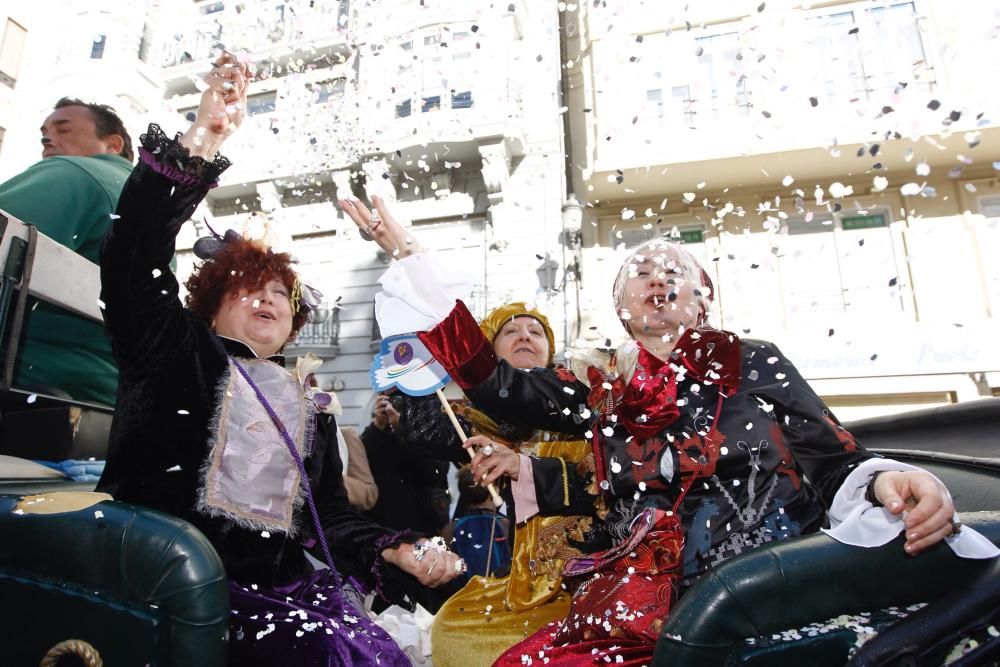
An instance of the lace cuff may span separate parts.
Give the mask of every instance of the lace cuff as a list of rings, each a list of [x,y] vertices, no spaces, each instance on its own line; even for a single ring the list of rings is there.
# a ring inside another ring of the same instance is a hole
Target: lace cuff
[[[395,548],[404,543],[415,543],[420,537],[414,532],[407,530],[405,531],[389,533],[377,539],[374,545],[374,552],[375,556],[371,568],[371,580],[373,584],[372,592],[387,601],[394,602],[398,596],[398,592],[394,590],[386,590],[383,570],[387,565],[381,554],[382,550]]]
[[[179,184],[195,188],[210,189],[217,186],[219,177],[232,163],[226,158],[218,154],[211,163],[199,156],[191,156],[189,149],[179,143],[180,133],[170,140],[157,124],[151,123],[146,132],[140,136],[140,161],[156,172]]]

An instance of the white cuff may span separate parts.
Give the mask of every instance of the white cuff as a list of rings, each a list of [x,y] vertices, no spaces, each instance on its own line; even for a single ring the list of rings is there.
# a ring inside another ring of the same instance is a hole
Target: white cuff
[[[865,547],[876,547],[888,543],[904,530],[903,515],[894,515],[885,508],[875,507],[865,499],[865,493],[871,477],[877,471],[917,471],[923,469],[890,459],[874,458],[862,463],[849,474],[835,496],[828,514],[832,528],[822,530],[838,541],[850,545]],[[964,526],[959,534],[945,538],[945,542],[960,557],[982,559],[1000,555],[1000,550],[993,543],[971,528]],[[953,518],[958,521],[957,512]]]
[[[383,290],[375,295],[375,312],[382,337],[431,329],[451,312],[457,300],[469,301],[473,282],[470,276],[460,271],[444,267],[433,254],[418,253],[392,263],[379,280]]]

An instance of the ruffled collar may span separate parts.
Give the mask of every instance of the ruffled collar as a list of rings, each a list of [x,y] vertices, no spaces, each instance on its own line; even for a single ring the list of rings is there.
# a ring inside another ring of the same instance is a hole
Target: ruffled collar
[[[722,393],[727,397],[732,396],[738,389],[741,379],[741,355],[740,340],[737,335],[731,332],[704,327],[696,329],[689,329],[682,335],[670,356],[671,362],[681,362],[689,375],[704,383],[719,385]]]
[[[687,330],[677,342],[668,361],[660,360],[640,344],[635,371],[628,383],[621,375],[611,378],[593,366],[587,370],[591,388],[589,403],[592,408],[604,417],[614,414],[617,420],[634,437],[641,439],[652,437],[677,420],[680,414],[677,404],[677,380],[693,379],[706,385],[718,385],[722,396],[731,396],[736,392],[740,381],[740,339],[733,333],[707,328]]]

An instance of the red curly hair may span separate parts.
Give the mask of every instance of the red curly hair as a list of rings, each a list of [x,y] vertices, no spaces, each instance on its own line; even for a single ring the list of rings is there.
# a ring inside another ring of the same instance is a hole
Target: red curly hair
[[[292,259],[288,253],[276,253],[261,243],[253,240],[244,239],[229,242],[211,259],[201,263],[187,280],[185,286],[188,291],[184,304],[209,323],[213,321],[225,297],[230,294],[236,294],[242,289],[253,291],[259,289],[273,279],[281,282],[292,293],[297,276],[291,267]],[[293,314],[291,334],[285,343],[292,341],[307,320],[307,312],[301,307]]]

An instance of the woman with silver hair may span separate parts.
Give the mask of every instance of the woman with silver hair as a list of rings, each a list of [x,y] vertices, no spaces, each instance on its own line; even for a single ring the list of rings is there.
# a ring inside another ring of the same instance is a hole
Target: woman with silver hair
[[[519,370],[497,357],[461,300],[420,338],[477,407],[494,418],[556,432],[583,435],[592,443],[598,484],[611,510],[580,545],[588,555],[569,560],[563,574],[576,585],[567,617],[541,629],[504,653],[495,664],[650,664],[657,637],[676,597],[702,574],[731,557],[773,541],[819,531],[829,520],[831,536],[850,545],[885,545],[906,528],[905,552],[916,555],[944,538],[960,556],[990,557],[998,550],[973,530],[960,531],[952,500],[942,483],[927,472],[868,453],[837,421],[787,358],[770,342],[740,339],[736,334],[711,328],[706,322],[714,287],[703,269],[682,246],[659,240],[644,244],[625,261],[613,286],[617,313],[630,336],[607,368],[590,367],[580,379],[548,369]],[[418,246],[377,199],[374,215],[358,202],[341,202],[345,211],[399,262],[390,267],[427,291],[420,269],[429,259],[412,256]],[[473,464],[485,485],[505,472],[480,449]],[[586,483],[571,470],[567,480],[571,487]]]

